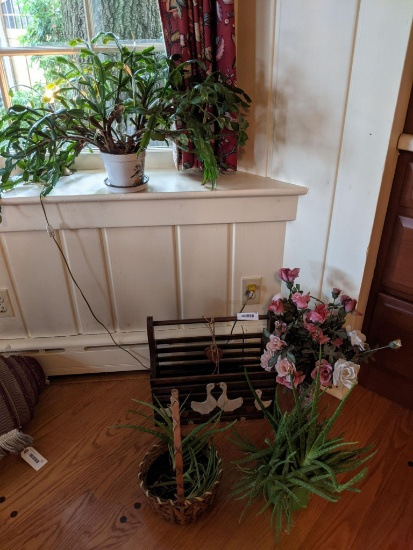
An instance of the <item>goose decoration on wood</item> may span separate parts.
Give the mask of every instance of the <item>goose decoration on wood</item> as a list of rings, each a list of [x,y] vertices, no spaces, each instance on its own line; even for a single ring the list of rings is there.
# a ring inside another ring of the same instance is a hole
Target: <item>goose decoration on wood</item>
[[[218,398],[217,402],[217,406],[224,411],[229,412],[233,411],[241,407],[243,403],[243,398],[239,397],[235,399],[229,399],[227,396],[227,385],[225,382],[221,382],[217,385],[222,389],[222,395]]]
[[[262,390],[261,389],[257,389],[256,392],[257,395],[264,407],[267,408],[271,405],[272,401],[273,400],[269,400],[263,401],[261,398],[262,394]],[[254,404],[257,410],[261,410],[261,408],[256,398],[254,401]]]
[[[192,401],[190,405],[191,409],[201,414],[208,414],[214,410],[217,406],[217,401],[211,394],[212,389],[216,386],[213,382],[206,385],[206,391],[207,395],[206,400],[202,402]]]

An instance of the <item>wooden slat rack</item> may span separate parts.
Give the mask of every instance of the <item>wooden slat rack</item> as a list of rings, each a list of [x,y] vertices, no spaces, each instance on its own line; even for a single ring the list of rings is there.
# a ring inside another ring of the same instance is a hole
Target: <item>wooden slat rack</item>
[[[240,325],[236,326],[236,333],[228,334],[236,321],[236,317],[219,317],[214,319],[215,344],[223,352],[218,364],[208,358],[204,351],[212,344],[212,337],[208,327],[208,320],[204,318],[161,321],[154,321],[153,317],[147,317],[147,328],[151,368],[150,376],[152,395],[156,397],[164,407],[168,407],[171,388],[178,388],[184,408],[181,417],[181,423],[202,422],[222,409],[222,420],[261,418],[263,413],[256,407],[254,397],[246,381],[244,370],[245,368],[254,387],[262,392],[261,400],[266,401],[274,399],[275,376],[263,370],[260,364],[260,357],[263,352],[262,329],[252,332],[240,330]],[[190,325],[194,329],[194,336],[188,336],[189,330],[185,331],[185,336],[169,337],[170,331],[158,330],[164,328],[179,330],[182,325]],[[211,403],[210,411],[201,413],[193,409],[192,404],[201,403],[207,400],[207,384],[211,395],[207,404]],[[267,315],[258,317],[262,321],[267,320]],[[233,410],[229,410],[237,404],[241,404]]]

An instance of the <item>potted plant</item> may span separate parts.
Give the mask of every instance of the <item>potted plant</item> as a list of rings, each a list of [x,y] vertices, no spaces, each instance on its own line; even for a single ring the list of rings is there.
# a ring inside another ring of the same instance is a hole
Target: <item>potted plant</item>
[[[214,435],[233,426],[234,422],[218,428],[220,413],[191,429],[186,435],[182,436],[180,424],[180,411],[178,390],[171,391],[171,406],[166,409],[155,399],[155,404],[133,400],[154,412],[154,417],[139,411],[129,411],[155,423],[155,429],[139,425],[129,425],[115,426],[119,428],[129,428],[150,434],[159,440],[158,444],[153,445],[140,464],[138,477],[149,504],[162,518],[173,523],[184,524],[195,520],[205,513],[214,502],[222,472],[222,463],[212,441]]]
[[[322,394],[320,380],[320,369],[315,379],[301,394],[295,389],[293,373],[289,374],[294,402],[292,408],[285,410],[280,405],[277,386],[275,394],[273,411],[268,410],[263,404],[250,383],[250,388],[259,404],[268,425],[270,433],[261,444],[256,444],[235,432],[233,442],[244,452],[244,457],[236,462],[241,476],[234,487],[233,496],[247,501],[246,508],[257,498],[265,501],[261,511],[271,510],[271,523],[275,528],[277,541],[285,525],[288,533],[292,525],[294,511],[306,507],[313,493],[331,502],[337,502],[341,493],[346,490],[360,492],[355,485],[365,477],[368,468],[363,469],[342,483],[339,478],[341,473],[347,473],[357,469],[374,455],[373,446],[356,447],[356,443],[346,441],[342,434],[338,436],[329,435],[351,391],[340,402],[334,414],[328,419],[321,419],[319,405]]]
[[[171,58],[157,52],[151,47],[139,52],[122,44],[113,33],[100,33],[89,43],[79,39],[71,40],[69,45],[80,48],[75,56],[57,56],[53,82],[48,83],[41,101],[12,105],[0,122],[2,129],[0,154],[5,160],[5,166],[1,171],[2,179],[1,190],[6,191],[21,182],[39,182],[44,184],[43,195],[47,195],[61,177],[73,166],[75,159],[85,147],[95,147],[100,150],[107,171],[109,190],[125,192],[125,186],[132,186],[133,191],[142,189],[147,179],[144,174],[144,155],[150,140],[173,141],[178,147],[188,150],[190,141],[192,150],[202,161],[204,172],[204,182],[210,182],[214,187],[219,171],[219,162],[214,153],[214,142],[222,138],[222,133],[228,130],[236,132],[238,144],[242,146],[247,138],[246,129],[248,125],[243,115],[251,100],[242,90],[228,86],[220,73],[212,73],[201,81],[191,76],[191,66],[199,62],[177,63]],[[116,171],[128,161],[132,170],[123,181]],[[108,44],[114,46],[115,51],[105,49]],[[114,173],[111,164],[117,166]]]
[[[360,468],[374,453],[372,446],[357,448],[355,442],[347,442],[343,435],[331,437],[330,433],[356,383],[361,361],[380,349],[397,349],[401,347],[401,340],[394,340],[382,348],[370,349],[363,334],[345,324],[348,313],[356,313],[356,301],[333,287],[331,302],[325,303],[304,292],[296,281],[300,269],[281,268],[278,273],[280,278],[287,286],[289,293],[287,299],[278,294],[273,297],[269,306],[269,329],[264,330],[264,352],[261,357],[261,366],[275,377],[277,382],[272,412],[261,400],[246,374],[249,386],[269,426],[271,434],[259,445],[236,433],[233,439],[245,456],[237,462],[242,476],[234,488],[234,495],[247,501],[247,506],[260,496],[265,500],[263,511],[269,508],[278,539],[284,525],[289,532],[294,511],[307,506],[311,495],[315,494],[335,503],[344,490],[359,491],[355,486],[367,473],[366,467],[344,482],[340,482],[338,475]],[[331,386],[348,390],[330,418],[323,419],[319,407],[321,397]],[[284,395],[285,406],[280,405],[279,388],[292,390]]]

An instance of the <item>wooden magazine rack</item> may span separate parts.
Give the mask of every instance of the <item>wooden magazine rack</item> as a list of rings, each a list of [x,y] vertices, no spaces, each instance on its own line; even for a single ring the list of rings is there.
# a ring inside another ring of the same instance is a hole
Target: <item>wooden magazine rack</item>
[[[213,319],[204,318],[161,321],[154,321],[153,317],[147,317],[147,328],[151,367],[150,376],[152,394],[165,408],[169,407],[171,388],[178,388],[182,408],[181,423],[197,423],[206,421],[209,417],[222,410],[221,420],[248,419],[261,418],[262,414],[248,385],[245,375],[246,370],[253,386],[262,401],[271,407],[275,389],[275,375],[267,372],[260,366],[260,357],[263,352],[263,338],[262,329],[252,332],[245,330],[236,317],[220,317]],[[185,330],[185,336],[180,336],[182,327],[194,329],[194,336],[188,336],[189,330]],[[176,329],[177,337],[170,337],[170,330],[166,331],[161,328]],[[262,321],[267,320],[267,315],[258,317]],[[236,326],[236,334],[228,334]]]

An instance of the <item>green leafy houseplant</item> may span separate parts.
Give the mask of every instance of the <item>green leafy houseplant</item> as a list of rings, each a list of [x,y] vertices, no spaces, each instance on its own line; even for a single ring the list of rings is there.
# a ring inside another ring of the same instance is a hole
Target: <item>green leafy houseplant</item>
[[[247,138],[246,129],[248,125],[243,115],[251,100],[241,89],[228,86],[220,73],[213,73],[200,81],[192,76],[191,66],[199,62],[177,63],[171,58],[155,52],[153,47],[138,51],[123,45],[113,33],[100,33],[89,43],[79,39],[70,41],[70,45],[78,48],[76,56],[56,56],[56,68],[49,71],[55,79],[47,85],[40,107],[36,100],[28,104],[14,104],[1,119],[0,155],[5,159],[5,166],[1,170],[1,191],[5,191],[22,182],[39,182],[44,184],[43,195],[47,195],[61,177],[73,166],[75,159],[85,147],[97,147],[101,152],[114,155],[141,154],[152,140],[167,141],[172,140],[179,147],[187,151],[191,140],[194,153],[203,161],[204,183],[210,182],[214,187],[220,168],[213,145],[222,138],[224,130],[236,131],[238,145],[242,146]]]
[[[306,507],[311,495],[315,494],[331,502],[338,501],[340,493],[346,490],[359,492],[355,485],[366,476],[367,468],[362,469],[347,481],[340,482],[337,476],[357,469],[374,455],[372,446],[355,448],[356,442],[347,442],[342,434],[335,437],[329,435],[338,417],[354,386],[340,403],[332,416],[326,420],[320,419],[319,407],[321,395],[320,369],[314,382],[300,394],[291,383],[294,400],[293,407],[288,411],[283,411],[280,406],[277,386],[272,413],[264,407],[249,381],[250,388],[260,406],[272,432],[271,436],[266,438],[262,446],[258,446],[245,437],[235,433],[233,440],[243,452],[245,456],[237,461],[241,479],[236,483],[233,495],[240,499],[247,499],[246,509],[255,499],[262,498],[265,503],[260,512],[271,509],[271,523],[275,528],[278,540],[284,525],[288,533],[293,523],[293,511]]]
[[[220,413],[210,418],[204,423],[192,428],[181,440],[184,495],[184,501],[180,503],[177,493],[177,477],[176,470],[179,465],[175,450],[176,441],[174,431],[174,420],[171,416],[170,408],[164,409],[155,397],[155,404],[134,400],[138,404],[150,410],[154,415],[146,414],[140,410],[132,410],[131,412],[155,423],[155,429],[140,425],[128,424],[115,427],[120,428],[128,428],[150,434],[159,441],[159,445],[154,445],[152,449],[148,452],[140,466],[139,477],[143,489],[152,508],[164,518],[175,523],[184,523],[196,519],[213,503],[222,471],[222,463],[212,441],[214,435],[228,429],[233,426],[234,422],[220,427],[216,426],[220,419]]]

